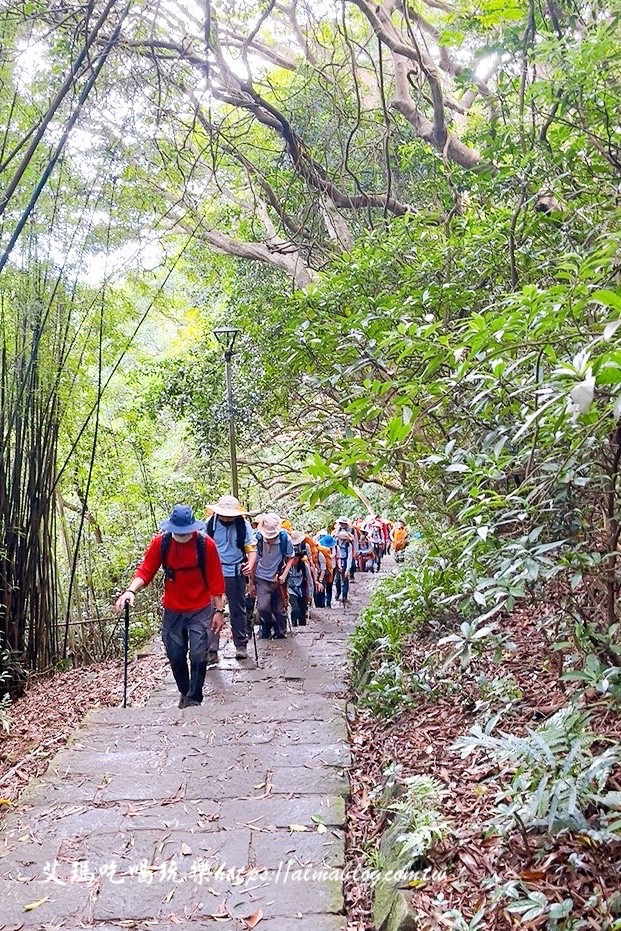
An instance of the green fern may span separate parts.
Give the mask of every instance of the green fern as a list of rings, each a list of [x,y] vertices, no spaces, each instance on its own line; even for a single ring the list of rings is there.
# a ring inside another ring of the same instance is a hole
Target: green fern
[[[399,798],[388,805],[386,809],[394,815],[392,823],[382,840],[382,848],[392,850],[402,865],[409,866],[426,854],[433,845],[447,836],[451,827],[439,807],[441,800],[446,793],[441,783],[431,777],[420,775],[415,775],[403,781],[404,792]]]
[[[10,732],[11,720],[8,710],[11,704],[9,696],[5,695],[0,700],[0,728],[7,734]]]
[[[589,833],[601,840],[611,838],[621,826],[611,815],[611,810],[620,810],[620,793],[602,794],[612,771],[621,759],[621,745],[616,745],[595,756],[590,751],[597,736],[588,729],[589,715],[567,708],[556,713],[543,725],[523,738],[503,731],[497,737],[490,733],[498,717],[484,730],[477,724],[468,735],[458,739],[454,746],[464,757],[480,749],[513,774],[509,787],[501,792],[497,811],[505,825],[518,820],[526,826],[545,828],[552,833],[568,830],[578,830]],[[597,823],[593,824],[588,816],[592,810],[598,813]]]

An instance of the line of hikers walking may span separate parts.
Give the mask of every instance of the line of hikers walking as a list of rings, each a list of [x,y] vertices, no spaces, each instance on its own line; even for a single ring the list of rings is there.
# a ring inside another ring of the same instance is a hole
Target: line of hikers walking
[[[180,695],[179,708],[201,704],[207,667],[217,665],[221,631],[224,624],[224,597],[228,605],[230,626],[237,660],[248,659],[247,648],[257,613],[261,639],[285,639],[290,614],[292,627],[306,626],[310,605],[327,609],[348,603],[350,583],[358,572],[379,571],[382,558],[390,549],[399,560],[408,542],[408,531],[404,521],[390,522],[375,514],[362,518],[339,517],[332,528],[313,533],[293,529],[291,523],[274,512],[260,514],[252,523],[236,497],[227,494],[208,506],[208,521],[197,520],[190,505],[176,504],[147,549],[127,589],[115,602],[117,613],[134,604],[136,594],[150,584],[161,567],[164,573],[162,639]]]

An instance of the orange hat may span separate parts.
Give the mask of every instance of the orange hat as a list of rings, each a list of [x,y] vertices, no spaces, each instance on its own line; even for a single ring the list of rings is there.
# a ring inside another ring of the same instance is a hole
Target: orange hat
[[[282,522],[282,528],[290,532],[292,531],[292,524],[290,520],[288,519],[283,519]]]

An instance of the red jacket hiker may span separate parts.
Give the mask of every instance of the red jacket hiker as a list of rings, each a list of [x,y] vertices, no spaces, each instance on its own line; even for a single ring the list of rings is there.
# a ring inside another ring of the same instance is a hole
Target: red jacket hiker
[[[203,700],[203,688],[207,667],[218,664],[217,637],[223,625],[223,597],[225,587],[221,564],[216,545],[211,538],[201,535],[205,528],[204,522],[196,520],[190,505],[178,504],[172,510],[170,517],[160,525],[163,532],[152,540],[126,591],[116,600],[117,613],[134,604],[136,594],[151,582],[160,567],[165,569],[165,583],[163,600],[162,639],[180,695],[178,707],[183,708],[200,705]]]
[[[164,607],[176,611],[186,612],[200,610],[211,604],[212,597],[224,594],[225,588],[221,564],[216,545],[210,537],[204,536],[205,552],[205,572],[204,577],[198,562],[196,539],[198,533],[194,532],[191,541],[182,544],[172,538],[166,556],[166,565],[174,570],[174,579],[166,577],[162,602]],[[161,550],[163,535],[159,533],[152,541],[135,573],[134,578],[140,578],[147,585],[151,582],[162,565]]]

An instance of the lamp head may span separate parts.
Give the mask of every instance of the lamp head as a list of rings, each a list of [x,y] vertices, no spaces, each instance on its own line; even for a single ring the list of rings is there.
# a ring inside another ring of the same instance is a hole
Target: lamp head
[[[224,351],[225,356],[229,356],[232,355],[234,344],[237,336],[240,331],[239,328],[230,326],[224,326],[222,327],[218,327],[213,330],[214,335]]]

